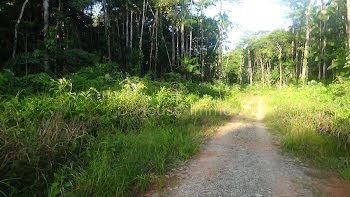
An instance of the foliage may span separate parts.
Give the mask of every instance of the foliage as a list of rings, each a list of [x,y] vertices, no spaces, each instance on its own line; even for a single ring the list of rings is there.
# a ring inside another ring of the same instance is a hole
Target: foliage
[[[240,107],[237,88],[227,86],[220,83],[214,85],[186,82],[182,83],[150,81],[148,78],[126,77],[119,73],[113,72],[107,76],[106,72],[111,71],[116,65],[105,64],[94,67],[84,68],[73,75],[58,79],[51,78],[47,74],[29,75],[24,78],[17,78],[9,71],[3,74],[5,85],[11,85],[13,79],[20,84],[27,83],[34,92],[10,96],[1,100],[0,110],[4,112],[0,114],[0,192],[9,196],[26,196],[26,194],[55,196],[59,195],[88,196],[93,195],[104,196],[115,195],[119,196],[132,195],[145,190],[153,180],[180,161],[188,159],[199,150],[200,144],[205,138],[205,132],[208,128],[219,124],[229,116],[223,112],[224,108],[231,113],[237,113]],[[191,113],[192,107],[205,110],[217,110],[218,113]],[[90,82],[88,86],[79,84]]]
[[[347,82],[333,84],[327,87],[321,84],[315,83],[311,84],[307,87],[301,88],[290,87],[284,89],[279,92],[270,93],[272,96],[270,105],[275,107],[267,114],[267,120],[273,128],[284,134],[282,142],[285,150],[293,153],[304,158],[311,159],[312,162],[323,168],[331,169],[346,179],[350,179],[350,167],[349,163],[350,159],[349,151],[350,147],[350,135],[349,131],[350,123],[349,119],[350,113],[349,103],[350,101],[350,94],[347,90],[350,86],[349,82]]]

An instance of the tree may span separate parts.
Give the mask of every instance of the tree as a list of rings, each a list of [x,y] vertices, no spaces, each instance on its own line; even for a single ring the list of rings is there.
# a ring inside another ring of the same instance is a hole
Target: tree
[[[22,8],[19,16],[15,26],[14,40],[13,49],[12,58],[15,58],[16,54],[17,45],[18,33],[18,27],[21,21],[23,14],[25,8],[28,2],[28,0],[25,0],[22,6]]]
[[[105,25],[103,26],[105,26],[106,42],[107,49],[108,55],[108,60],[111,61],[111,47],[110,36],[110,32],[109,28],[110,24],[108,8],[108,4],[107,4],[106,0],[103,0],[104,14],[105,22],[104,20]]]
[[[48,53],[46,45],[47,43],[48,34],[49,24],[49,0],[43,0],[43,10],[44,26],[43,30],[44,36],[44,41],[46,53]],[[49,71],[48,58],[46,57],[44,61],[44,65],[45,71]]]
[[[346,0],[346,27],[347,39],[348,55],[348,61],[350,61],[350,0]]]
[[[304,55],[302,69],[301,80],[302,78],[303,83],[305,83],[307,79],[308,61],[309,50],[310,34],[310,28],[311,30],[310,23],[311,5],[311,0],[308,0],[307,4],[307,8],[305,13],[306,17],[306,27],[305,40]]]

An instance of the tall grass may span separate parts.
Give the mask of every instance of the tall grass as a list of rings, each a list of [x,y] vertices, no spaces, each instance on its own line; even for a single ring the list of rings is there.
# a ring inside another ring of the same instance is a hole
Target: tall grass
[[[339,175],[346,179],[350,179],[350,90],[350,82],[345,82],[326,86],[320,84],[316,84],[301,88],[290,87],[275,91],[269,92],[270,110],[267,114],[266,119],[271,127],[275,129],[284,135],[282,142],[285,151],[290,152],[307,160],[324,169],[329,169],[334,171]]]
[[[198,151],[201,143],[207,135],[206,130],[225,121],[231,115],[223,112],[228,111],[232,114],[238,112],[240,107],[238,89],[221,84],[168,83],[164,82],[151,81],[147,78],[123,77],[118,73],[108,75],[104,74],[91,76],[92,70],[85,71],[89,74],[79,73],[66,79],[53,80],[47,90],[29,94],[24,94],[20,91],[16,96],[8,96],[1,98],[0,131],[0,193],[7,196],[55,196],[62,195],[85,196],[129,196],[146,190],[151,180],[162,174],[182,160],[188,159]],[[218,113],[205,113],[209,111],[215,111]],[[91,88],[81,84],[90,84]],[[198,111],[190,110],[194,108]]]

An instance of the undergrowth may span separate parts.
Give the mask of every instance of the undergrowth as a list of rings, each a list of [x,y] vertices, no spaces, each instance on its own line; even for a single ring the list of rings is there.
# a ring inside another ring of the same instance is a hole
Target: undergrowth
[[[319,84],[315,84],[300,88],[290,87],[274,91],[270,91],[268,97],[270,109],[266,115],[266,119],[270,127],[282,134],[283,134],[282,144],[285,151],[292,153],[324,169],[334,171],[340,176],[346,179],[350,179],[350,82],[344,82],[342,83],[337,83],[326,86]]]
[[[188,159],[198,151],[200,143],[205,139],[207,129],[224,122],[230,115],[239,111],[240,105],[238,88],[226,86],[220,83],[212,84],[197,84],[189,82],[180,83],[152,81],[146,78],[129,77],[120,73],[110,71],[111,65],[103,65],[96,68],[85,68],[75,74],[59,79],[52,79],[46,74],[33,75],[30,79],[15,79],[13,83],[5,82],[14,91],[2,93],[0,109],[0,178],[0,195],[14,196],[130,196],[145,191],[152,181],[182,160]],[[33,87],[21,90],[24,85]]]

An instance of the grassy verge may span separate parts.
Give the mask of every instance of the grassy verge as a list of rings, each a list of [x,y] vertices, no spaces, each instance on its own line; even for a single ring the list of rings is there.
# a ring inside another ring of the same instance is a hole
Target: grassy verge
[[[89,76],[96,71],[92,70],[89,74],[80,73],[66,79],[53,80],[46,89],[33,93],[20,93],[15,96],[7,95],[1,98],[0,131],[0,194],[8,196],[55,196],[59,195],[78,196],[130,196],[146,190],[152,179],[162,174],[182,160],[188,159],[196,153],[206,136],[206,130],[222,123],[231,115],[239,111],[240,106],[237,88],[229,87],[222,84],[211,85],[207,84],[159,82],[139,78],[121,77],[118,73],[105,75]],[[83,87],[85,83],[97,88]]]
[[[340,176],[349,180],[350,176],[350,105],[349,83],[343,84],[336,84],[326,87],[319,84],[301,88],[295,88],[291,87],[279,90],[269,92],[268,97],[270,107],[266,117],[268,124],[272,129],[283,135],[282,142],[284,151],[288,152],[307,160],[321,168],[334,171]]]

